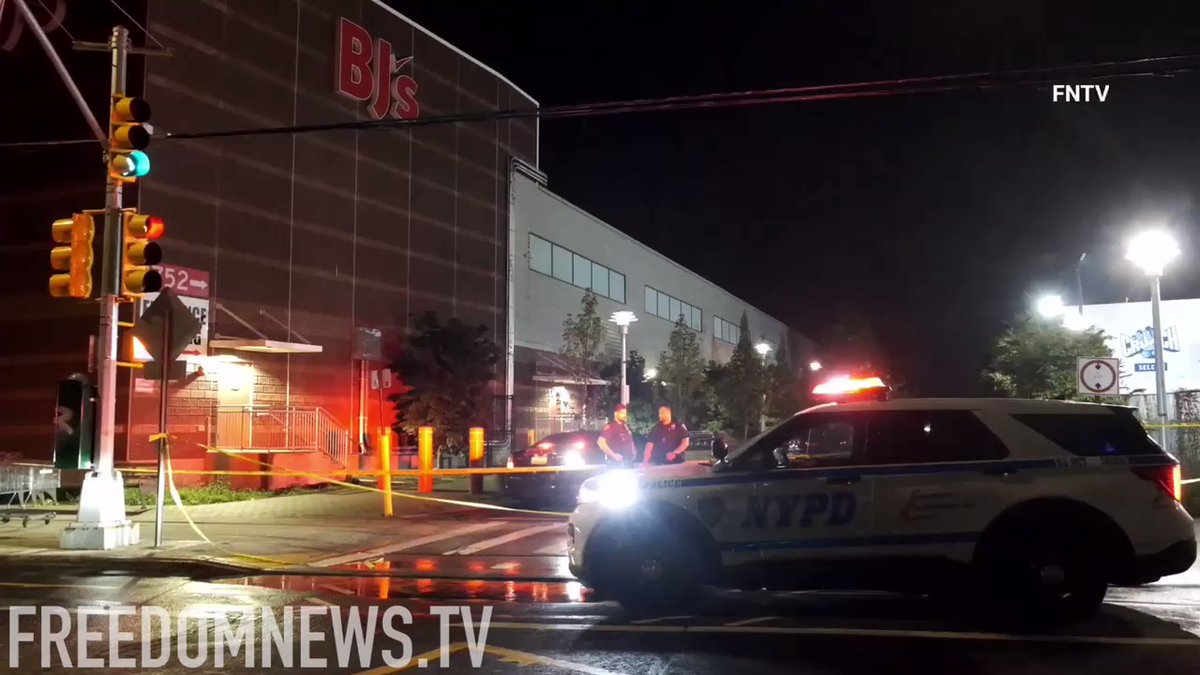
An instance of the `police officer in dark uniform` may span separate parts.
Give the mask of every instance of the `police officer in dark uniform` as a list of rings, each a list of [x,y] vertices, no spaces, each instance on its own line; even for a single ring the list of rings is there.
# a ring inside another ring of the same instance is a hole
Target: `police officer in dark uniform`
[[[599,436],[597,443],[606,456],[607,462],[612,463],[630,464],[636,460],[636,452],[631,431],[627,424],[627,407],[622,403],[616,407],[612,421],[607,424]]]
[[[659,411],[659,422],[651,431],[645,448],[644,459],[644,464],[667,464],[682,463],[684,459],[684,454],[690,443],[690,435],[686,426],[681,422],[673,420],[672,409],[668,406],[660,406]]]

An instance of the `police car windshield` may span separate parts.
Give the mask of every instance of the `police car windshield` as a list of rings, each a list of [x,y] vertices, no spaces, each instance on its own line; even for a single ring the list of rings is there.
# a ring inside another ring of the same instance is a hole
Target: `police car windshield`
[[[785,427],[790,427],[792,422],[805,413],[805,411],[801,411],[740,444],[731,450],[726,460],[727,465],[738,465],[743,457],[753,448],[758,446],[765,438],[773,439],[781,433],[780,430]],[[770,440],[767,442],[774,442]]]

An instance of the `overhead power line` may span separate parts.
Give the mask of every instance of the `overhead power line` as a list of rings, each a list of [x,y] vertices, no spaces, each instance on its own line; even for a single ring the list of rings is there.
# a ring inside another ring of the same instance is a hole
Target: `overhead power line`
[[[164,140],[222,138],[345,130],[406,129],[442,124],[508,120],[529,118],[558,119],[656,112],[747,107],[793,103],[862,99],[956,91],[1035,86],[1061,82],[1066,76],[1074,83],[1115,78],[1165,76],[1193,73],[1200,68],[1200,54],[1183,55],[1038,68],[918,77],[744,91],[623,100],[547,107],[475,111],[405,120],[380,120],[174,133],[157,137]],[[3,143],[0,147],[30,147],[67,144],[75,141],[33,141],[20,143]]]

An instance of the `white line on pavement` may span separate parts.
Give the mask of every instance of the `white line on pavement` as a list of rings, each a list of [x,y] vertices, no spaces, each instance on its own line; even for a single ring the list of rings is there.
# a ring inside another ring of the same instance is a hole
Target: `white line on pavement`
[[[679,615],[675,616],[666,616],[630,621],[630,624],[641,625],[656,623],[671,620],[682,620],[692,618],[690,615]]]
[[[422,537],[363,551],[333,557],[313,562],[313,566],[334,566],[358,561],[405,550],[447,539],[495,527],[500,523],[506,521],[490,521],[481,523],[476,523],[435,533]]]
[[[321,598],[315,596],[311,596],[306,599],[310,602],[321,605],[332,607],[337,607],[336,603],[332,603],[325,600]]]
[[[448,552],[446,555],[468,555],[537,534],[554,530],[563,530],[562,523],[553,523],[555,524],[528,527],[511,533],[488,539]]]
[[[780,618],[776,616],[760,616],[762,617],[757,617],[726,623],[725,626],[742,626],[769,621]]]
[[[557,541],[535,551],[534,555],[554,555],[565,556],[567,552],[566,541]]]
[[[565,624],[492,621],[489,625],[489,629],[508,629],[538,631],[557,631],[629,633],[675,633],[795,635],[937,639],[1019,642],[1048,642],[1159,646],[1175,646],[1200,647],[1200,638],[1170,638],[1070,635],[1022,634],[917,630],[819,627],[731,626],[635,625],[603,624]]]

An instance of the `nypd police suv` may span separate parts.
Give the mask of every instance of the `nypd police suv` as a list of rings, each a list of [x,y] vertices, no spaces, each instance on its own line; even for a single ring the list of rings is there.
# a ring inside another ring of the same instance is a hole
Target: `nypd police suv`
[[[717,461],[609,472],[585,481],[568,527],[571,572],[595,589],[629,606],[685,602],[701,584],[774,589],[857,588],[933,592],[967,588],[984,591],[991,607],[1041,619],[1072,620],[1096,610],[1109,584],[1136,585],[1188,569],[1197,555],[1193,522],[1181,505],[1179,464],[1153,443],[1129,408],[1068,402],[983,399],[910,399],[821,405],[799,413],[728,453],[716,448]]]

